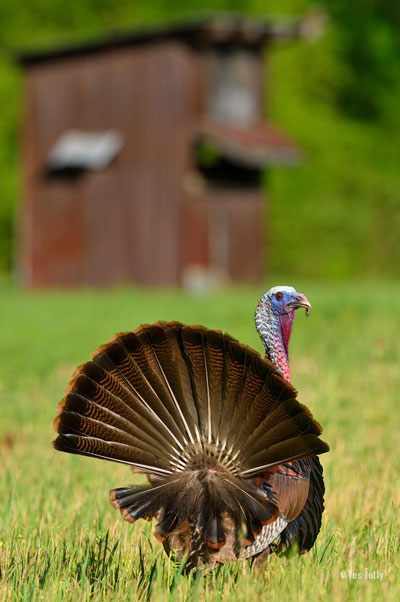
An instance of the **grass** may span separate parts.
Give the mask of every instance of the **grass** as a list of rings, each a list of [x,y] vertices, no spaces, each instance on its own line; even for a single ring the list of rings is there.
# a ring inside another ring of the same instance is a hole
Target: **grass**
[[[114,464],[55,452],[51,447],[53,418],[64,388],[75,366],[88,358],[90,351],[119,331],[162,318],[223,329],[260,350],[252,320],[253,309],[262,290],[232,289],[213,295],[190,297],[181,293],[124,289],[112,292],[52,293],[24,294],[6,286],[0,287],[0,313],[2,320],[0,343],[0,461],[0,601],[151,600],[220,600],[237,602],[247,600],[356,600],[400,600],[399,505],[400,285],[377,283],[337,286],[293,283],[306,293],[314,306],[309,319],[297,315],[291,347],[292,375],[301,401],[305,402],[324,426],[324,436],[331,446],[331,452],[322,457],[326,478],[326,508],[321,533],[311,553],[300,557],[271,557],[264,574],[256,577],[245,562],[225,566],[205,578],[182,577],[152,535],[153,525],[141,521],[130,527],[108,503],[108,489],[132,483],[128,468]],[[365,571],[383,573],[383,579],[365,579]],[[348,570],[358,578],[349,579]]]

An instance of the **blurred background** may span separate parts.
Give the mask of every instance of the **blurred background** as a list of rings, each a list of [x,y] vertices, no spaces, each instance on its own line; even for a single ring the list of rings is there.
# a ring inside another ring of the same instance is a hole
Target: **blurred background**
[[[108,503],[107,490],[130,482],[127,468],[54,452],[52,424],[58,402],[76,366],[87,360],[95,347],[120,332],[162,319],[220,329],[261,351],[262,347],[252,320],[259,296],[272,285],[287,284],[306,294],[314,307],[309,320],[298,315],[290,349],[293,382],[321,424],[332,451],[323,457],[327,494],[323,526],[313,553],[272,564],[266,580],[272,600],[376,600],[378,586],[383,600],[399,600],[399,494],[392,475],[399,473],[400,255],[400,3],[393,0],[326,0],[317,5],[311,0],[213,0],[213,17],[201,2],[185,0],[74,0],[0,0],[0,455],[5,476],[0,482],[0,600],[10,600],[10,592],[29,600],[108,600],[145,599],[169,600],[169,565],[151,539],[152,524],[128,530]],[[265,599],[265,581],[256,586],[252,574],[242,575],[244,585],[225,571],[214,581],[199,581],[199,600]],[[382,570],[383,582],[340,580],[341,570]]]
[[[259,282],[267,274],[270,281],[295,278],[339,280],[397,278],[400,272],[400,172],[398,165],[400,130],[400,6],[388,0],[332,1],[283,0],[279,3],[254,0],[215,1],[212,9],[237,15],[210,19],[198,3],[155,0],[150,3],[81,0],[68,6],[58,0],[26,0],[19,4],[3,1],[0,7],[0,183],[0,271],[7,277],[13,270],[19,282],[27,286],[102,285],[131,281],[139,284],[205,286],[216,280]],[[243,19],[243,12],[254,20]]]

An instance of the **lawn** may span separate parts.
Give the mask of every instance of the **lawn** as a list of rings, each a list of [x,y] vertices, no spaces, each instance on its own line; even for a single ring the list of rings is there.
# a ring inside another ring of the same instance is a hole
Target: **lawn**
[[[131,330],[139,324],[168,318],[221,329],[262,351],[253,324],[253,312],[262,290],[236,288],[198,298],[175,292],[145,291],[126,288],[111,292],[22,293],[3,284],[0,289],[1,336],[0,341],[0,472],[0,600],[48,600],[52,602],[74,600],[200,600],[249,601],[253,600],[286,601],[400,599],[399,505],[400,441],[400,285],[387,283],[339,284],[294,284],[307,295],[314,307],[308,320],[303,313],[297,316],[291,343],[292,381],[299,391],[299,399],[307,404],[324,427],[324,439],[332,445],[330,453],[322,457],[326,481],[326,507],[321,533],[313,550],[305,556],[271,557],[264,574],[255,576],[247,563],[228,564],[210,575],[198,579],[182,577],[152,535],[153,524],[141,521],[129,526],[108,503],[108,490],[134,481],[126,466],[59,453],[52,449],[52,420],[74,366],[88,359],[90,352],[118,331]]]

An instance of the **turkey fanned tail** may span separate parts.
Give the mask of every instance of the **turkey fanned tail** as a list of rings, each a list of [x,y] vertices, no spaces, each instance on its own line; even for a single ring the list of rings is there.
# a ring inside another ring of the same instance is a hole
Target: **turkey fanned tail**
[[[274,475],[277,466],[326,452],[329,448],[320,438],[321,429],[308,410],[296,400],[296,390],[277,374],[274,365],[228,335],[198,326],[188,327],[175,322],[143,326],[132,332],[120,334],[97,350],[91,360],[78,368],[60,405],[55,424],[58,436],[54,443],[56,450],[110,460],[130,465],[135,472],[146,473],[150,482],[148,486],[120,488],[110,492],[110,500],[128,522],[133,522],[139,518],[157,519],[156,535],[165,545],[178,551],[178,558],[187,555],[210,562],[246,556],[242,549],[262,541],[263,548],[269,544],[267,533],[273,537],[288,524],[281,514],[285,504],[273,482],[268,483],[268,475]],[[282,544],[291,540],[291,531],[287,526],[282,537]],[[306,514],[298,516],[299,524],[312,518]],[[308,536],[304,535],[304,546],[309,544]],[[319,483],[318,478],[312,485],[312,491]],[[317,519],[313,533],[320,526]],[[265,485],[259,487],[260,478]]]

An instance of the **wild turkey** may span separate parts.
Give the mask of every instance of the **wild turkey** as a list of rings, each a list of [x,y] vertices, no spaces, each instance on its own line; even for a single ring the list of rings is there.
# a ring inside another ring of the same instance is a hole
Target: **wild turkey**
[[[321,428],[307,408],[297,401],[296,392],[290,383],[288,345],[296,310],[303,307],[309,313],[310,305],[306,297],[290,287],[273,287],[263,295],[256,309],[256,327],[266,349],[266,359],[226,334],[199,326],[186,326],[174,321],[141,326],[134,331],[120,334],[94,352],[93,359],[78,367],[60,405],[55,424],[58,436],[53,445],[57,450],[105,459],[130,465],[133,471],[147,474],[149,484],[115,489],[110,492],[110,502],[130,524],[140,518],[157,520],[155,535],[178,560],[186,557],[186,571],[205,563],[210,565],[286,548],[293,541],[297,541],[301,552],[312,547],[320,527],[324,492],[321,467],[316,456],[329,450],[328,445],[319,438]]]

